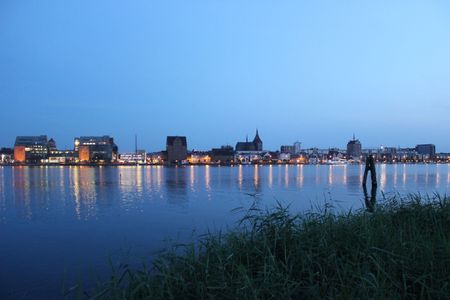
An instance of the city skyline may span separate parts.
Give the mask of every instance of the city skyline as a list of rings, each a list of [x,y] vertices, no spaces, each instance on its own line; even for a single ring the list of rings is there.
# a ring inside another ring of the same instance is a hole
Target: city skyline
[[[111,134],[123,150],[134,150],[134,135],[138,135],[140,148],[157,151],[169,134],[188,136],[190,148],[206,149],[243,140],[258,127],[267,148],[272,150],[300,139],[305,147],[343,147],[354,132],[366,147],[391,146],[402,147],[423,143],[434,143],[440,151],[450,152],[448,115],[450,111],[450,55],[450,3],[445,1],[421,2],[404,1],[367,3],[356,1],[344,4],[325,1],[310,3],[286,2],[282,4],[271,2],[212,1],[151,3],[141,0],[125,6],[120,1],[79,1],[72,3],[44,0],[36,4],[3,1],[0,5],[0,40],[5,47],[0,47],[0,98],[2,105],[0,112],[0,145],[5,147],[13,143],[16,135],[33,135],[46,134],[54,138],[61,147],[71,147],[74,136]]]
[[[343,145],[329,145],[325,147],[319,147],[316,145],[305,145],[302,140],[297,140],[280,144],[272,148],[264,146],[263,148],[253,150],[257,151],[279,151],[281,147],[290,146],[294,147],[295,144],[300,144],[299,149],[305,150],[312,149],[319,149],[323,150],[330,149],[337,149],[344,150],[347,146],[353,142],[357,142],[362,149],[403,148],[413,148],[419,145],[429,144],[436,145],[431,140],[426,143],[416,142],[409,145],[393,145],[383,144],[375,146],[364,144],[360,137],[359,137],[353,133],[351,138],[347,139]],[[64,146],[58,142],[58,140],[51,135],[43,133],[45,134],[33,135],[19,135],[15,136],[15,140],[17,143],[17,138],[35,138],[44,137],[49,140],[60,150],[76,150],[79,142],[80,137],[85,138],[110,137],[114,139],[114,135],[103,134],[95,135],[78,135],[72,138],[72,143]],[[243,141],[252,144],[257,137],[259,138],[259,131],[257,127],[255,134],[255,137],[247,134],[245,138],[237,139],[231,143],[223,143],[204,148],[200,148],[190,145],[190,136],[177,135],[187,139],[187,149],[195,151],[208,151],[214,148],[218,148],[226,146],[230,146],[237,151],[244,150],[251,150],[253,149],[239,149],[238,145],[243,143]],[[134,144],[132,148],[122,148],[120,143],[117,143],[120,153],[132,153],[138,150],[144,150],[147,152],[157,152],[162,151],[166,144],[165,142],[169,135],[165,136],[164,140],[159,147],[155,145],[149,149],[140,146],[138,136],[134,134],[133,139]],[[6,145],[0,145],[0,149],[9,149],[14,147],[14,143]],[[436,147],[440,153],[449,153],[449,151],[444,151]]]

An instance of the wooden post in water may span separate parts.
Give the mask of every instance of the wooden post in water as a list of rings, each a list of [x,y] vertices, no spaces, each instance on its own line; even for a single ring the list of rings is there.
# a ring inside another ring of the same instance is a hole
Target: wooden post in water
[[[370,154],[366,159],[365,172],[364,170],[363,185],[365,188],[368,174],[369,170],[371,174],[371,181],[372,187],[376,187],[377,186],[377,182],[376,175],[374,159],[372,155]]]
[[[366,207],[367,211],[372,212],[376,211],[375,210],[376,199],[377,187],[376,185],[372,185],[371,188],[371,193],[370,197],[369,197],[366,185],[363,185],[364,197]]]
[[[375,209],[376,197],[377,187],[377,183],[375,165],[374,159],[372,155],[371,154],[366,158],[366,162],[363,180],[363,187],[365,199],[365,203],[368,211],[372,213]],[[367,192],[366,183],[368,174],[369,170],[371,174],[371,194],[370,199]]]

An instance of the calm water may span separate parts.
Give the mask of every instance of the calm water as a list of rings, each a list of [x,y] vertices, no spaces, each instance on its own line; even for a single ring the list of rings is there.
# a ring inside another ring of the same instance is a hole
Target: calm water
[[[230,212],[235,208],[250,206],[255,199],[260,205],[271,207],[278,201],[290,203],[293,211],[305,211],[328,202],[339,210],[358,209],[364,205],[361,185],[364,166],[304,166],[189,167],[183,168],[141,167],[0,167],[0,298],[58,298],[64,282],[68,285],[78,282],[90,283],[109,274],[108,257],[115,262],[129,259],[133,262],[149,261],[156,251],[167,245],[167,238],[177,241],[191,240],[194,228],[197,234],[209,229],[216,230],[234,224],[240,214]],[[377,165],[379,192],[404,194],[408,192],[435,193],[448,193],[450,185],[450,165]]]

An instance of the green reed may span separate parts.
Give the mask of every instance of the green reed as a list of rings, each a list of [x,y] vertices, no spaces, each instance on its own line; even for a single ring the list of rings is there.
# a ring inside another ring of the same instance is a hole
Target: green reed
[[[409,298],[450,299],[450,198],[437,195],[431,196],[411,195],[406,197],[395,196],[385,200],[371,213],[363,210],[344,214],[334,214],[327,210],[321,212],[291,215],[288,208],[280,205],[271,210],[261,210],[254,206],[246,214],[236,228],[227,232],[211,233],[199,237],[195,244],[176,246],[162,253],[154,262],[152,267],[143,266],[141,270],[132,270],[125,264],[114,270],[110,280],[99,287],[95,292],[82,295],[92,299],[292,299],[313,298],[346,299],[353,298],[398,299]]]

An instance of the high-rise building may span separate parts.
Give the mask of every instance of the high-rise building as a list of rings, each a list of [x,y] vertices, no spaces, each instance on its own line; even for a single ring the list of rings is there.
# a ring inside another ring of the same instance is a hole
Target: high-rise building
[[[362,147],[361,143],[357,138],[356,140],[355,135],[353,135],[353,139],[348,142],[347,145],[347,149],[346,153],[348,158],[358,158],[361,156],[362,152]]]
[[[74,149],[78,152],[78,156],[79,162],[92,163],[109,163],[113,162],[117,160],[118,148],[114,141],[112,137],[106,135],[104,136],[84,136],[78,137],[74,139]]]
[[[18,163],[38,163],[42,160],[48,158],[49,148],[49,142],[46,135],[41,135],[39,136],[17,136],[14,147],[14,161]]]
[[[300,154],[301,152],[301,142],[297,141],[295,142],[294,143],[294,154]]]
[[[426,156],[429,159],[433,159],[436,155],[435,145],[433,144],[420,144],[415,147],[415,148],[418,154],[422,156]]]
[[[168,136],[166,142],[167,160],[167,164],[172,165],[178,165],[180,164],[187,159],[187,141],[185,136]]]

